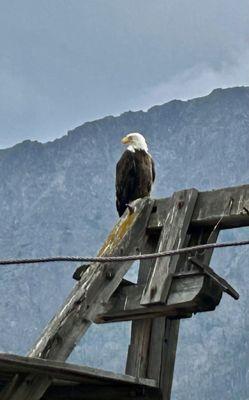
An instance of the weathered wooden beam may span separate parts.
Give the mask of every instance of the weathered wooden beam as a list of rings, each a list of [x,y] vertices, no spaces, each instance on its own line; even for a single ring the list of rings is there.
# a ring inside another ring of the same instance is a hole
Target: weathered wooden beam
[[[124,262],[104,264],[96,263],[91,264],[73,290],[60,310],[47,326],[41,336],[28,354],[30,357],[34,357],[64,361],[69,355],[79,340],[87,330],[94,319],[95,319],[98,305],[108,302],[110,297],[121,282],[123,277],[133,263],[125,261]],[[142,242],[153,202],[148,197],[135,202],[136,207],[133,213],[126,212],[115,226],[97,255],[102,256],[112,256],[135,253]],[[51,383],[51,377],[38,377],[34,375],[30,375],[25,379],[17,375],[9,387],[5,390],[1,398],[3,400],[39,400]]]
[[[151,323],[146,325],[146,320],[142,320],[143,327],[145,327],[145,332],[139,337],[139,333],[137,329],[132,337],[132,343],[135,355],[129,359],[127,365],[131,371],[134,370],[138,372],[138,376],[144,376],[150,378],[156,379],[163,395],[163,400],[169,400],[170,398],[174,367],[179,327],[179,320],[175,320],[164,318],[154,318]],[[187,234],[186,226],[184,225],[185,236],[183,239],[183,243],[186,247],[190,238]],[[161,224],[163,228],[167,217],[165,214],[160,221],[157,219],[157,225]],[[134,321],[131,328],[140,328],[139,327],[139,321]],[[179,257],[176,268],[177,271],[183,257]],[[145,359],[140,363],[138,358],[142,355]],[[150,270],[154,270],[155,261],[150,266]],[[148,274],[148,267],[146,271],[142,270],[143,275]],[[165,235],[160,234],[160,242]],[[158,210],[153,209],[154,213],[152,214],[156,214]],[[156,231],[148,230],[149,234]],[[178,206],[183,206],[182,201]],[[135,348],[137,343],[138,350]],[[142,353],[140,353],[140,348],[142,349]],[[153,250],[155,252],[155,246]]]
[[[51,386],[46,393],[42,398],[42,400],[129,400],[133,399],[138,400],[161,400],[162,398],[161,392],[159,388],[144,387],[132,387],[128,385],[88,385],[67,385],[62,386],[56,385]]]
[[[140,300],[144,289],[144,285],[136,285],[123,287],[117,290],[106,305],[100,309],[100,314],[97,315],[95,323],[106,323],[130,320],[146,319],[151,318],[155,318],[163,316],[173,318],[184,318],[189,317],[194,313],[214,310],[221,300],[221,293],[220,286],[209,277],[202,273],[197,271],[193,273],[185,273],[180,276],[173,278],[170,292],[166,304],[158,304],[151,307],[145,307],[140,304]]]
[[[121,374],[119,374],[94,368],[61,362],[21,356],[10,354],[0,353],[0,375],[7,372],[14,374],[18,373],[40,375],[44,376],[48,375],[52,378],[61,381],[80,383],[86,382],[87,384],[91,383],[95,385],[101,385],[105,384],[116,385],[129,385],[131,388],[135,386],[157,387],[155,380],[145,379],[138,379],[132,376]]]
[[[151,348],[150,360],[148,368],[148,373],[147,377],[154,379],[159,376],[159,387],[161,388],[163,400],[170,400],[171,394],[175,361],[179,330],[180,320],[176,320],[160,318],[153,326],[152,334],[153,345]],[[219,231],[215,231],[201,228],[202,229],[195,229],[190,236],[186,238],[184,245],[195,245],[209,242],[215,242],[217,239]],[[212,255],[213,249],[195,255],[196,257],[201,259],[201,261],[208,265]],[[188,269],[187,254],[186,254],[179,258],[179,267],[178,271]],[[153,366],[156,361],[160,368],[155,369]]]
[[[152,319],[141,319],[132,322],[131,337],[130,344],[128,350],[126,369],[126,373],[138,377],[146,377],[147,371],[150,340],[150,335],[152,323]],[[141,260],[138,275],[138,287],[143,288],[146,282],[151,269],[156,261],[154,260]],[[147,235],[142,250],[143,253],[152,253],[156,251],[158,246],[158,235]],[[121,290],[118,288],[116,293],[120,300],[123,297],[122,309],[126,308],[125,301],[130,297],[125,294],[124,296],[117,294]],[[140,302],[142,291],[140,291],[140,294],[137,294],[137,304],[141,309]],[[130,306],[133,307],[133,306],[130,302]],[[134,296],[132,296],[134,301]]]
[[[219,230],[222,229],[233,228],[245,226],[249,226],[249,185],[245,185],[243,186],[226,188],[200,193],[198,197],[192,220],[192,224],[196,226],[210,226],[215,225],[219,220]]]
[[[158,250],[160,252],[173,249],[182,248],[186,237],[198,195],[198,191],[194,189],[190,189],[188,190],[180,191],[173,194],[170,209],[165,220],[162,230]],[[151,306],[160,303],[165,303],[168,296],[173,276],[175,272],[180,257],[178,256],[163,258],[158,258],[156,261],[141,298],[141,305],[145,306],[147,305]]]
[[[199,193],[194,212],[192,217],[191,226],[204,226],[208,227],[215,226],[219,220],[219,229],[227,229],[246,226],[249,226],[249,185],[242,185],[244,186],[231,187],[209,191]],[[170,198],[160,199],[155,201],[154,210],[149,220],[148,229],[153,230],[161,229],[163,225],[170,208]]]
[[[53,382],[41,399],[42,400],[102,400],[128,400],[132,399],[141,400],[161,400],[162,398],[161,392],[159,388],[141,384],[136,380],[136,384],[124,383],[125,382],[119,383],[113,381],[109,382],[100,383],[100,381],[89,381],[78,383],[67,381],[63,381],[53,380]],[[9,376],[9,379],[0,380],[0,397],[1,395],[1,391],[8,382],[11,376]]]
[[[151,324],[146,324],[146,320],[142,320],[141,328],[146,328],[139,339],[139,321],[134,321],[131,328],[138,328],[132,336],[131,344],[133,345],[132,349],[135,355],[128,358],[127,366],[131,371],[135,371],[138,375],[158,380],[158,383],[163,395],[163,400],[169,400],[170,398],[175,360],[178,337],[179,325],[180,320],[174,320],[167,318],[155,318],[151,320]],[[206,243],[208,239],[212,239],[215,243],[218,234],[218,230],[210,232],[207,228],[205,231],[196,228],[193,232],[185,236],[183,245],[186,247],[190,241],[192,245],[197,244]],[[156,216],[156,229],[147,229],[150,234],[157,232],[164,226],[169,208],[167,209],[167,213],[162,213],[158,219],[158,207],[154,207],[150,220]],[[187,255],[182,255],[178,260],[176,270],[185,270],[187,263]],[[212,250],[204,252],[201,256],[201,260],[208,261],[212,254]],[[142,362],[138,360],[141,355],[145,358]],[[162,205],[167,205],[168,201],[167,198]],[[153,264],[149,267],[153,268]],[[222,296],[220,291],[219,296]],[[141,298],[139,293],[138,298]],[[142,273],[146,276],[145,272]]]
[[[151,349],[150,361],[148,370],[151,377],[158,376],[159,386],[162,392],[162,400],[170,400],[171,396],[171,391],[172,387],[176,355],[179,331],[180,327],[180,320],[171,320],[166,318],[161,318],[156,320],[152,334],[152,343],[154,343]],[[156,361],[158,366],[157,370],[153,369],[153,365]],[[158,339],[161,339],[159,344]]]

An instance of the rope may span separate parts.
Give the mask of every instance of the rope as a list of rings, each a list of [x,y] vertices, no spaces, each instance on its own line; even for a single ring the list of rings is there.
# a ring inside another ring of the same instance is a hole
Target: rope
[[[100,257],[102,256],[92,257],[63,256],[43,258],[23,259],[18,259],[0,260],[0,265],[2,266],[6,265],[29,264],[39,263],[56,262],[95,262],[102,263],[119,262],[152,259],[166,257],[190,253],[194,251],[206,250],[210,249],[242,246],[249,245],[249,239],[244,241],[234,241],[218,243],[211,243],[182,248],[173,250],[169,250],[155,253],[147,254],[136,255],[120,256],[109,256]]]

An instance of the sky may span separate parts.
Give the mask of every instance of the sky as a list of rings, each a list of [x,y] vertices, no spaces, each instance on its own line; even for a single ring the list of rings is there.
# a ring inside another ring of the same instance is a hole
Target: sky
[[[44,142],[60,137],[73,128],[87,121],[97,119],[109,115],[116,115],[129,110],[145,110],[156,104],[161,104],[173,99],[186,99],[206,95],[215,88],[245,85],[249,85],[249,0],[20,0],[0,0],[0,148],[8,147],[26,139],[37,140]]]

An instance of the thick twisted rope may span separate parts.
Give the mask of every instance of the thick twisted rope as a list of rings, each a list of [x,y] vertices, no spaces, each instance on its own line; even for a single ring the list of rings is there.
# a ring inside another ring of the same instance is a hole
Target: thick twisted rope
[[[85,262],[90,263],[95,262],[102,263],[119,262],[140,260],[151,259],[174,256],[193,252],[198,251],[211,249],[242,246],[249,245],[249,240],[245,240],[243,241],[234,241],[218,243],[211,243],[199,245],[188,247],[172,250],[168,250],[160,252],[147,254],[142,254],[123,256],[103,256],[90,257],[64,256],[52,257],[40,258],[20,259],[16,259],[0,260],[0,266],[23,264],[45,263],[50,262]]]

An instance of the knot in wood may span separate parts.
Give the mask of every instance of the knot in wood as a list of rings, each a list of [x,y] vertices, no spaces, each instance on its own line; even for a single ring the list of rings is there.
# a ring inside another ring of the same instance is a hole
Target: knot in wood
[[[154,286],[153,286],[150,291],[150,298],[152,299],[155,295],[157,291],[157,288]]]

